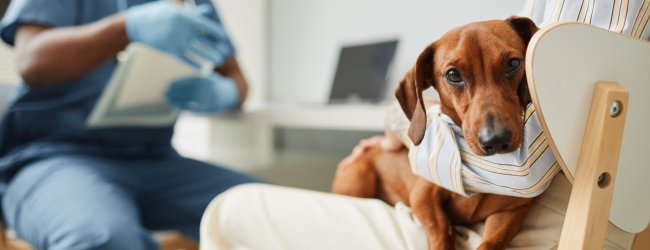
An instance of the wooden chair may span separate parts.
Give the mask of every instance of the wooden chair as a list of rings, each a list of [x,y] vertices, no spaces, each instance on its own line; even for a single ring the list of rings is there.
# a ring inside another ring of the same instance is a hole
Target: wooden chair
[[[646,229],[650,220],[650,168],[643,157],[650,154],[650,76],[650,43],[591,26],[577,23],[558,23],[542,29],[534,36],[529,45],[526,60],[526,68],[533,101],[554,153],[565,174],[573,184],[569,203],[560,241],[559,249],[603,249],[605,230],[608,222],[627,232],[636,234],[633,249],[650,249],[650,231]]]

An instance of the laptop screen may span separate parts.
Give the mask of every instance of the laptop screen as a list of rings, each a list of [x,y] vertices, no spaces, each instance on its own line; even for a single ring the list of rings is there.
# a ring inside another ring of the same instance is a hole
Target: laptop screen
[[[334,80],[330,94],[329,103],[335,103],[379,102],[383,99],[385,92],[388,70],[394,58],[398,42],[397,40],[392,40],[375,43],[342,47],[339,58]]]

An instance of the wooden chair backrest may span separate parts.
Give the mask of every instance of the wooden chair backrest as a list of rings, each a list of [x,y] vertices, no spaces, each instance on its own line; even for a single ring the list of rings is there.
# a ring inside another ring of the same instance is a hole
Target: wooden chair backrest
[[[609,216],[610,222],[626,232],[639,233],[646,228],[650,219],[650,180],[650,168],[643,157],[650,153],[650,146],[646,146],[650,140],[650,43],[588,25],[568,22],[551,25],[539,31],[530,42],[526,62],[526,68],[531,92],[549,142],[566,176],[573,182],[578,164],[594,92],[594,87],[597,82],[616,82],[629,92],[629,102],[624,108],[627,114],[624,126],[620,155],[618,167]],[[601,145],[606,152],[611,145]]]

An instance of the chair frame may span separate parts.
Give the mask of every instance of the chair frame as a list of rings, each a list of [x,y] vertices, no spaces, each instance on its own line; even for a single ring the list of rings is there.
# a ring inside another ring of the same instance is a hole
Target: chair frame
[[[562,157],[552,138],[549,140],[556,158],[560,161],[564,172],[573,184],[558,248],[571,250],[576,249],[603,249],[608,225],[617,226],[609,221],[620,158],[623,154],[621,150],[623,142],[625,123],[635,121],[645,125],[644,116],[639,117],[638,106],[633,107],[636,117],[627,117],[629,105],[643,103],[636,98],[647,93],[647,89],[636,85],[627,85],[629,90],[622,84],[640,84],[647,79],[618,77],[615,72],[627,64],[617,64],[612,74],[595,74],[588,77],[578,77],[572,78],[570,74],[585,74],[587,67],[578,67],[575,72],[563,71],[556,77],[540,77],[540,80],[551,85],[544,85],[542,98],[554,111],[566,104],[566,95],[559,97],[561,101],[556,104],[550,104],[556,96],[548,91],[560,84],[567,87],[568,91],[585,91],[588,86],[583,84],[569,85],[572,81],[581,81],[585,79],[595,83],[590,106],[584,105],[589,110],[585,118],[575,117],[575,110],[586,112],[586,109],[577,109],[560,115],[553,113],[554,129],[567,125],[559,121],[563,119],[570,121],[575,118],[586,122],[586,126],[579,130],[583,135],[578,155],[571,154],[575,168],[571,170]],[[559,47],[562,42],[561,37],[567,34],[576,35],[565,30],[559,31],[540,51],[538,45],[543,34],[560,26],[577,24],[573,22],[561,22],[546,27],[536,34],[531,41],[526,58],[527,69],[532,73],[527,76],[533,101],[540,112],[540,119],[545,130],[551,133],[541,110],[538,89],[535,88],[533,73],[537,72],[541,76],[546,76],[555,70],[548,61],[565,57],[548,56],[536,61],[532,59],[537,51],[542,55],[553,55],[547,53],[557,50],[577,58],[593,60],[597,57],[584,56],[587,49],[575,54],[566,50],[572,46]],[[621,228],[625,227],[631,232],[637,232],[631,247],[636,250],[650,249],[650,229],[646,224],[644,231],[638,232],[644,227],[641,220],[636,224],[621,224]],[[563,152],[578,152],[567,148],[566,144],[577,145],[573,142],[563,137]],[[593,61],[596,69],[617,62],[601,61]],[[569,44],[574,45],[600,36],[589,37],[582,33],[583,39]],[[582,105],[583,100],[589,100],[586,92],[581,92],[578,98]],[[609,76],[623,82],[598,81]],[[632,90],[641,92],[635,92],[635,99],[630,102],[629,95]],[[563,131],[575,132],[577,127],[571,127]],[[618,55],[630,55],[629,47],[624,53]],[[638,124],[634,124],[633,132],[638,131]],[[644,47],[645,53],[645,45],[636,44],[634,48]],[[540,63],[538,67],[533,67],[534,61]],[[619,37],[626,37],[620,34],[615,35]],[[638,139],[630,142],[639,143]],[[612,36],[612,40],[620,39]],[[625,164],[630,164],[628,158]]]
[[[629,92],[620,84],[609,82],[600,82],[596,84],[586,129],[573,185],[561,236],[559,249],[603,249],[616,176],[626,117]]]

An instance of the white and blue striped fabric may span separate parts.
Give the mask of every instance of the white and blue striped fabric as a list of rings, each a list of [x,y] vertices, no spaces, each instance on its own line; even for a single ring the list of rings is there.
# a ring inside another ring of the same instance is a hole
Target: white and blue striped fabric
[[[575,21],[588,24],[639,39],[647,40],[650,36],[650,24],[650,0],[528,0],[526,6],[519,15],[530,17],[538,26],[543,27],[549,24],[561,21]]]
[[[548,186],[556,174],[561,170],[550,149],[547,140],[536,115],[533,105],[529,105],[523,118],[525,119],[524,138],[520,148],[510,153],[487,156],[479,156],[473,153],[466,141],[460,128],[447,116],[440,113],[439,106],[435,105],[427,110],[428,118],[427,128],[423,140],[419,146],[415,146],[405,135],[399,136],[409,148],[409,160],[414,173],[438,185],[456,193],[466,196],[476,193],[490,193],[521,197],[533,197],[542,193]],[[407,119],[402,113],[401,119]]]

